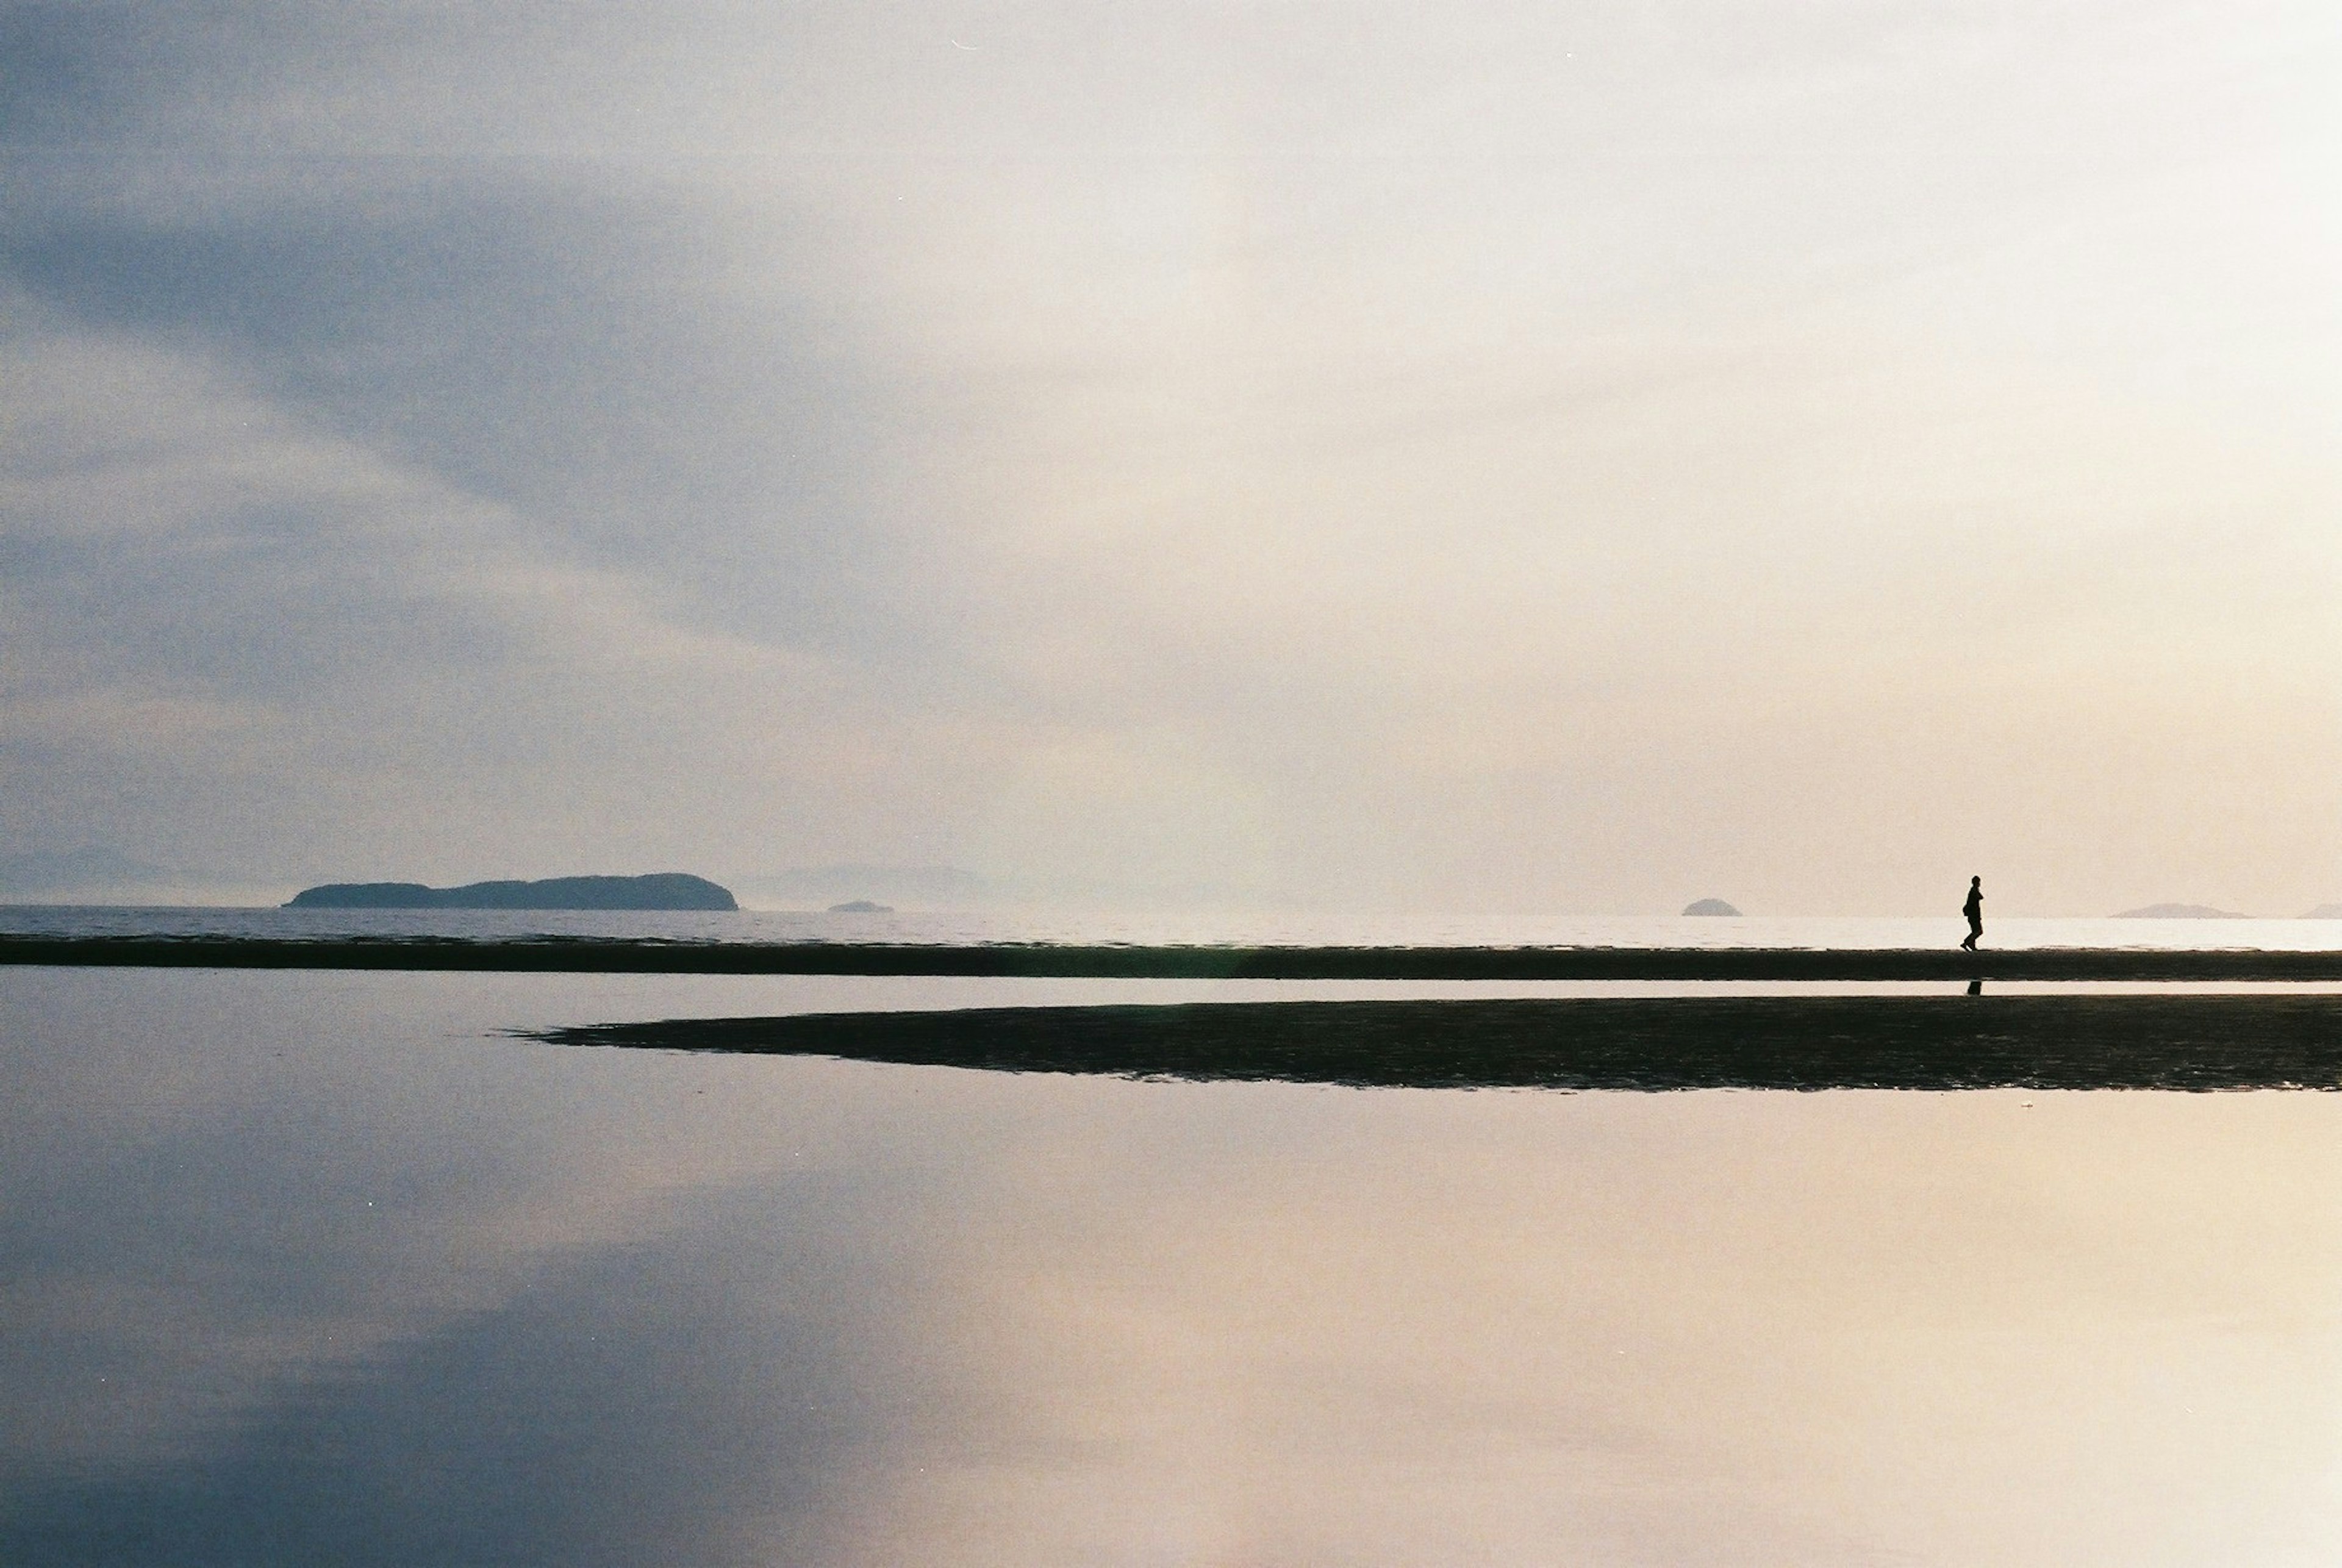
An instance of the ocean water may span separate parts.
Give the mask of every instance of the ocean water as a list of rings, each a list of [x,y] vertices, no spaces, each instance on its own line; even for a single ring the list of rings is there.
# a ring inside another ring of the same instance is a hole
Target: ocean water
[[[1251,913],[1160,914],[1009,911],[854,914],[757,911],[721,913],[298,910],[194,907],[0,905],[0,932],[79,934],[203,934],[320,937],[353,934],[514,937],[535,935],[610,936],[701,942],[1067,943],[1277,944],[1865,948],[1949,947],[1967,934],[1957,913],[1940,917],[1388,917]],[[2342,948],[2342,920],[1989,919],[1986,944],[1994,947],[2232,948],[2298,951]]]
[[[552,1045],[515,1033],[624,1019],[1227,994],[1206,983],[935,980],[914,977],[448,974],[24,969],[0,971],[0,1563],[54,1564],[745,1564],[1011,1563],[2326,1565],[2342,1534],[2342,1094],[1566,1093],[1199,1084]],[[66,919],[283,922],[277,912],[69,914]]]

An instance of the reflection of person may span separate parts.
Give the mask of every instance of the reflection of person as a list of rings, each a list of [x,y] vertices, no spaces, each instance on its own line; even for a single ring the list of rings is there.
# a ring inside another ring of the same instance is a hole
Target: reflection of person
[[[1980,876],[1974,876],[1963,909],[1969,926],[1969,934],[1959,945],[1966,951],[1976,951],[1977,942],[1983,932],[1982,910],[1983,899]]]

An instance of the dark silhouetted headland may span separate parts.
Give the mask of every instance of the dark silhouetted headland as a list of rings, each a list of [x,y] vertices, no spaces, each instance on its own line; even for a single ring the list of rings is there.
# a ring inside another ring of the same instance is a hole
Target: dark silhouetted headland
[[[2249,915],[2205,905],[2178,903],[2161,903],[2119,913],[2112,918],[2138,919],[2250,919]]]
[[[2191,1090],[2342,1086],[2342,996],[2134,994],[2074,996],[1687,998],[1256,1003],[876,1013],[618,1024],[532,1032],[526,1036],[566,1045],[800,1055],[997,1071],[1108,1074],[1148,1079],[1284,1081],[1380,1087],[1546,1087],[1577,1090],[2117,1088]]]
[[[439,889],[411,883],[335,884],[309,888],[296,894],[285,907],[303,908],[690,911],[734,911],[738,907],[732,893],[716,884],[689,874],[664,873],[636,876],[587,875],[530,881],[493,881]]]
[[[1684,916],[1739,917],[1742,912],[1724,900],[1711,897],[1696,900],[1683,910]]]

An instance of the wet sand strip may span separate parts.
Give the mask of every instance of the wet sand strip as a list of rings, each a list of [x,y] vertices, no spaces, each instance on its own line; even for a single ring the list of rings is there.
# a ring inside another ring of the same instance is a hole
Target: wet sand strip
[[[2342,982],[2342,952],[2051,948],[1964,954],[1953,949],[1753,949],[823,943],[744,944],[592,938],[98,936],[0,935],[0,964],[510,972],[1297,980],[1923,982],[1927,981]]]
[[[563,1045],[812,1056],[1006,1072],[1106,1074],[1146,1079],[1278,1081],[1367,1087],[1540,1087],[1576,1090],[1790,1089],[2156,1089],[2197,1091],[2342,1086],[2342,995],[2130,994],[2075,996],[1699,998],[1270,1003],[1041,1007],[686,1020],[559,1028],[524,1036]]]

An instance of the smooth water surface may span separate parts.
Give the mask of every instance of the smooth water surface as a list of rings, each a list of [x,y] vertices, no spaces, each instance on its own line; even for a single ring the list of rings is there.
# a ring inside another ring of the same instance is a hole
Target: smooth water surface
[[[696,912],[282,909],[0,904],[0,934],[108,935],[215,935],[239,937],[433,936],[503,940],[536,935],[591,936],[694,942],[1042,943],[1158,944],[1873,949],[1954,947],[1967,930],[1960,916],[1745,918],[1585,916],[1392,917],[1385,919],[1261,912],[1147,915],[1005,910],[868,914],[772,911]],[[2342,919],[2087,919],[1994,918],[1988,922],[1986,945],[1996,950],[2049,947],[2309,951],[2342,949]]]
[[[2327,1564],[2342,1533],[2342,1097],[2318,1094],[1546,1094],[1192,1084],[546,1046],[501,1031],[633,1018],[1092,997],[1057,982],[24,970],[0,973],[0,1558],[30,1563],[878,1563]]]

